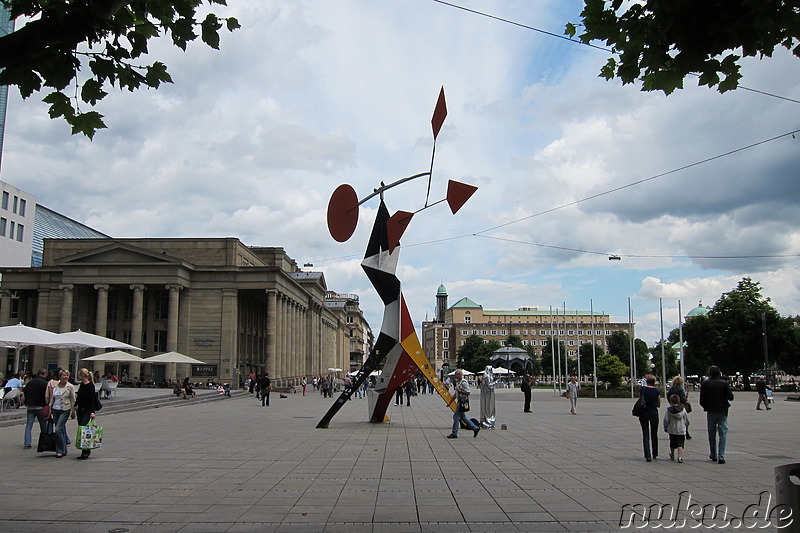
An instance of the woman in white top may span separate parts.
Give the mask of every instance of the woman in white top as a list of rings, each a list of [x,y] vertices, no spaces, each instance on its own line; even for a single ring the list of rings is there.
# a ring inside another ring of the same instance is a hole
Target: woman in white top
[[[66,424],[69,417],[75,418],[75,405],[76,397],[73,385],[69,382],[70,372],[62,369],[59,375],[59,380],[53,387],[49,387],[47,391],[47,401],[51,408],[51,412],[55,423],[56,457],[60,458],[67,455],[67,447]]]

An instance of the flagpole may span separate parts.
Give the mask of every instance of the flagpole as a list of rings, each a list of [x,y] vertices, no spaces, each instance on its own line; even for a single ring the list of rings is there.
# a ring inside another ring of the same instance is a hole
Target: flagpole
[[[595,332],[595,328],[593,308],[593,301],[594,300],[590,299],[590,312],[591,316],[592,338],[592,349],[593,367],[593,371],[594,393],[596,399],[597,397],[597,376],[596,355]]]
[[[659,298],[660,321],[661,333],[661,348],[662,362],[662,386],[664,390],[664,395],[666,399],[667,392],[667,378],[666,374],[665,353],[665,346],[663,316],[663,308],[662,299]]]

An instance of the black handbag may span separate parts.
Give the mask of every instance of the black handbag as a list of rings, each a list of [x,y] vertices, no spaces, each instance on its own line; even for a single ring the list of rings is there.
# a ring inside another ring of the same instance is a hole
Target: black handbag
[[[636,417],[640,417],[644,412],[646,408],[646,402],[644,396],[640,391],[640,396],[634,405],[632,411],[632,415]]]
[[[469,398],[468,400],[468,397],[464,399],[459,398],[458,401],[458,410],[461,412],[465,412],[465,413],[470,411]]]
[[[45,427],[45,431],[40,433],[37,446],[37,453],[46,452],[56,452],[56,439],[54,431],[54,427],[52,418],[48,418]]]
[[[101,401],[100,403],[99,395],[96,391],[94,397],[94,411],[100,411],[103,407]]]

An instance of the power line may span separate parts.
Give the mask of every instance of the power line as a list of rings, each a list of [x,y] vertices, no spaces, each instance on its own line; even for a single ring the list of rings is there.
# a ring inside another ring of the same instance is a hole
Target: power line
[[[741,147],[695,162],[652,176],[602,192],[555,207],[512,221],[477,232],[476,235],[498,229],[545,214],[607,195],[654,180],[697,166],[743,151],[789,136],[793,136],[800,131],[800,128],[789,132],[785,133]]]
[[[431,0],[434,2],[456,9],[487,18],[553,37],[577,44],[616,55],[620,55],[613,50],[606,47],[596,45],[538,28],[490,14],[441,0]],[[794,103],[800,104],[800,100],[798,100],[751,88],[742,85],[738,85],[737,89],[740,89],[787,101]],[[691,73],[691,74],[699,78],[699,74]]]
[[[800,254],[754,255],[714,256],[706,256],[621,254],[616,252],[607,252],[586,250],[546,244],[514,240],[488,236],[483,234],[581,203],[604,196],[710,162],[789,136],[793,138],[800,132],[800,128],[740,147],[639,180],[580,199],[535,213],[524,217],[472,233],[404,245],[404,248],[422,246],[471,237],[479,237],[530,245],[546,248],[598,255],[613,255],[632,258],[673,258],[696,259],[732,259],[765,258],[798,257]],[[360,253],[344,256],[313,260],[312,263],[336,261],[361,257]]]

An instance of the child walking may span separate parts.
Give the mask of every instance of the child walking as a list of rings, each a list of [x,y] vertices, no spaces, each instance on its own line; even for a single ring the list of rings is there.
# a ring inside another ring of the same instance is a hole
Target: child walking
[[[676,394],[672,394],[669,398],[670,405],[666,410],[663,421],[664,430],[669,434],[670,459],[675,461],[675,452],[677,449],[677,462],[683,463],[683,451],[685,442],[685,438],[688,431],[689,421],[686,411],[680,401],[680,397]]]

